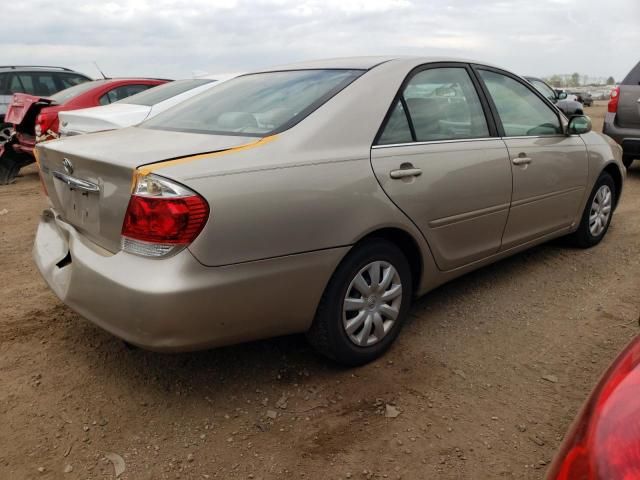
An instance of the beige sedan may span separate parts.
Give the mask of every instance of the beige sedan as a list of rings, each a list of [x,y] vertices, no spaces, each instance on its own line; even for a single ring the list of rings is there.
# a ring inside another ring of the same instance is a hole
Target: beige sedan
[[[569,121],[524,79],[496,67],[451,59],[366,57],[311,62],[243,75],[189,100],[136,127],[52,141],[38,147],[39,167],[51,206],[41,216],[33,256],[45,280],[62,301],[99,326],[133,344],[156,350],[172,351],[205,348],[304,331],[316,349],[338,362],[355,366],[377,358],[394,342],[409,312],[412,299],[457,276],[556,237],[568,235],[581,247],[593,247],[604,238],[621,194],[625,172],[620,149],[606,137],[594,132],[587,117],[574,117]]]

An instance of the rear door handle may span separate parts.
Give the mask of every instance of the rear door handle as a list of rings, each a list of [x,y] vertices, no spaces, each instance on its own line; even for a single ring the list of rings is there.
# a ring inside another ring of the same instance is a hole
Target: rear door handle
[[[512,163],[515,165],[527,165],[531,163],[532,161],[533,160],[529,157],[524,156],[520,156],[512,159]]]
[[[421,175],[423,170],[411,166],[409,167],[401,168],[397,170],[390,171],[390,177],[393,179],[399,179],[411,177],[416,177]]]

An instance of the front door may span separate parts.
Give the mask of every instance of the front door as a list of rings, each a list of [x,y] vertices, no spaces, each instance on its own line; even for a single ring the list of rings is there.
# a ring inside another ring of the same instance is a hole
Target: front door
[[[511,195],[511,172],[507,148],[502,140],[491,136],[488,122],[468,68],[461,64],[447,64],[447,66],[432,66],[413,72],[404,84],[372,149],[371,155],[373,170],[382,187],[396,205],[415,223],[427,240],[439,269],[449,270],[489,256],[498,251],[507,219]]]
[[[498,123],[511,160],[513,179],[513,191],[511,208],[502,243],[503,250],[524,243],[571,226],[575,222],[580,210],[588,178],[588,156],[586,146],[579,135],[566,136],[558,112],[522,81],[503,72],[480,68],[478,72],[492,101],[498,117]]]

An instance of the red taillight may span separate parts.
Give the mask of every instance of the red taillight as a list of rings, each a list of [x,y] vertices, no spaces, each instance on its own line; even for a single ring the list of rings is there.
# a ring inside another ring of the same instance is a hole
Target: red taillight
[[[195,239],[205,225],[209,215],[208,203],[200,196],[183,186],[154,175],[149,175],[139,180],[129,202],[122,228],[122,250],[145,256],[163,256],[189,244]]]
[[[45,135],[50,131],[54,133],[58,132],[59,125],[57,112],[41,112],[36,118],[35,132],[36,136],[40,136]]]
[[[574,424],[549,472],[548,480],[603,480],[614,479],[631,480],[640,478],[640,336],[620,354],[605,374]]]
[[[616,113],[618,109],[619,98],[620,94],[620,89],[619,87],[615,87],[611,92],[610,96],[610,100],[608,104],[608,112],[611,113]]]

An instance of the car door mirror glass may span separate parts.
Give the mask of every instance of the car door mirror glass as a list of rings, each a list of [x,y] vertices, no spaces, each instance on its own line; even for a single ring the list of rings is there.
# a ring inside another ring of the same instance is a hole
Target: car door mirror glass
[[[584,134],[590,132],[592,129],[592,124],[591,119],[587,116],[581,115],[577,115],[571,117],[569,121],[568,128],[568,134]]]

